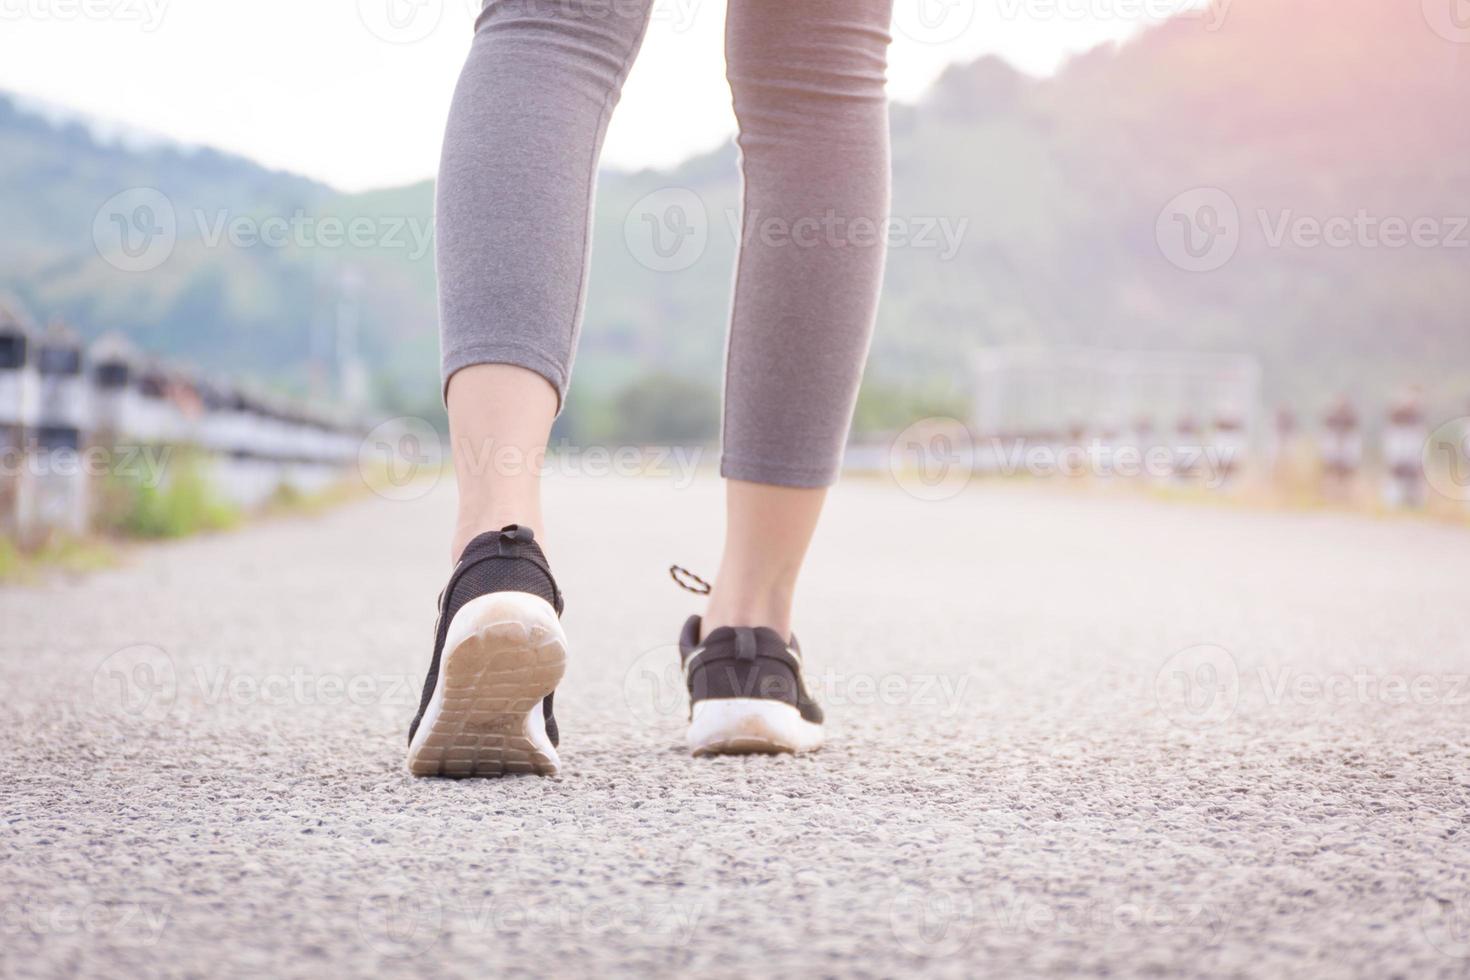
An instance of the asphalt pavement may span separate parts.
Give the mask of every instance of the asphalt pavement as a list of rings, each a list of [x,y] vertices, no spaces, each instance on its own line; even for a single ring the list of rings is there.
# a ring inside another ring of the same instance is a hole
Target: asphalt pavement
[[[1407,519],[1236,510],[1015,484],[980,484],[943,501],[924,501],[881,479],[847,481],[836,489],[800,590],[797,629],[829,717],[828,747],[808,757],[691,759],[683,749],[675,637],[697,600],[668,581],[669,563],[712,573],[720,540],[719,481],[561,475],[548,482],[549,553],[565,591],[572,662],[557,700],[563,770],[559,777],[464,781],[414,780],[404,770],[405,735],[428,656],[453,507],[447,487],[402,501],[367,497],[321,515],[263,521],[232,533],[127,549],[116,569],[0,591],[1,781],[0,968],[6,976],[223,976],[780,975],[1470,977],[1470,530]]]

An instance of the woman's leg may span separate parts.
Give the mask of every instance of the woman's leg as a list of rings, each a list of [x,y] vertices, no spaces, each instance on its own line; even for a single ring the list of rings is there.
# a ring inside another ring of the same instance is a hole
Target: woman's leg
[[[462,776],[557,772],[559,734],[552,701],[567,659],[560,590],[535,535],[541,531],[539,471],[552,421],[565,393],[582,312],[595,175],[606,125],[645,30],[651,0],[487,0],[451,107],[441,164],[436,206],[443,368],[460,503],[452,556],[457,563],[440,598],[435,644],[418,711],[409,728],[408,767],[416,775]]]
[[[443,370],[460,498],[453,557],[479,532],[518,522],[541,532],[538,473],[534,472],[567,387],[581,319],[590,240],[589,225],[597,166],[606,126],[646,30],[652,0],[490,0],[481,18],[451,106],[437,190],[436,214]],[[518,453],[529,461],[523,466],[513,462]]]
[[[788,636],[795,582],[829,485],[836,480],[874,321],[881,284],[890,180],[888,114],[884,86],[892,0],[730,0],[726,36],[728,74],[737,116],[743,180],[742,236],[726,362],[722,474],[728,479],[725,551],[705,625],[768,626]]]
[[[827,492],[825,488],[798,488],[731,480],[726,487],[726,537],[722,559],[704,620],[707,632],[721,626],[765,626],[789,638],[795,585]]]
[[[542,376],[517,366],[505,364],[476,364],[455,373],[447,397],[452,452],[459,491],[459,506],[449,559],[456,562],[468,543],[479,533],[513,524],[530,527],[545,545],[540,494],[540,475],[548,435],[557,410],[557,392]]]

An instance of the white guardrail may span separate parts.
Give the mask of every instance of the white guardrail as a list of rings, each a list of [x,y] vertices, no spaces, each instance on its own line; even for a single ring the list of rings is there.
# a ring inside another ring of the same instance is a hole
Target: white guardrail
[[[58,323],[40,331],[15,313],[0,309],[0,535],[31,542],[55,531],[80,535],[92,526],[103,480],[112,479],[163,487],[176,476],[181,459],[202,470],[212,493],[243,510],[261,505],[285,487],[310,494],[340,479],[356,463],[365,425],[349,412],[284,399],[244,385],[205,376],[143,355],[118,334],[108,335],[87,347],[73,331]]]

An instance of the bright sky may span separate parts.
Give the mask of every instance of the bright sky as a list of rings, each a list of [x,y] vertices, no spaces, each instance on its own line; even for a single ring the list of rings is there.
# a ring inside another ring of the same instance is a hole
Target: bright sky
[[[184,142],[215,146],[352,191],[406,183],[433,175],[447,106],[480,0],[0,0],[0,89]],[[897,0],[889,87],[895,99],[915,100],[947,64],[994,52],[1030,74],[1049,74],[1069,55],[1129,33],[1195,0]],[[722,36],[725,0],[657,0],[653,22],[608,135],[604,163],[616,167],[667,166],[728,140],[734,125],[723,77]]]

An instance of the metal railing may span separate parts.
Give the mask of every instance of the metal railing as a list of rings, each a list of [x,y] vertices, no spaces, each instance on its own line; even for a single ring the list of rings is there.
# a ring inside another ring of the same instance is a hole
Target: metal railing
[[[76,333],[58,322],[40,330],[14,310],[0,309],[0,534],[30,545],[54,533],[83,534],[94,527],[102,498],[118,486],[158,490],[177,478],[185,463],[201,471],[212,493],[241,510],[259,506],[286,488],[309,494],[338,480],[355,464],[366,424],[345,410],[286,399],[253,386],[212,376],[146,356],[120,335],[110,334],[86,347]]]

